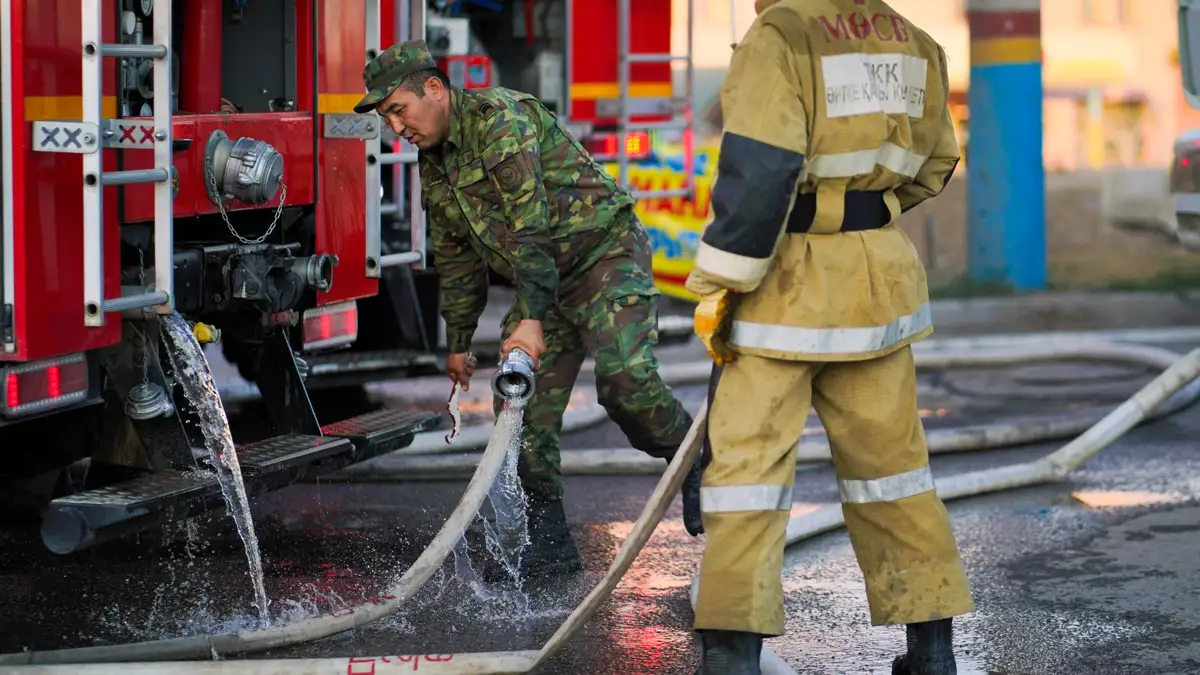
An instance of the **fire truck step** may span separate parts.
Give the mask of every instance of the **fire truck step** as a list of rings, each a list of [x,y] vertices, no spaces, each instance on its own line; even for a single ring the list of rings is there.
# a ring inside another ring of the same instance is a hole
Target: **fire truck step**
[[[214,476],[187,471],[162,470],[132,479],[56,499],[51,502],[42,523],[43,544],[56,553],[66,554],[161,523],[222,507],[221,488]],[[285,435],[237,447],[237,454],[247,492],[252,494],[281,487],[302,478],[312,465],[334,457],[339,460],[317,470],[337,469],[350,461],[356,450],[354,442],[346,438],[326,436]]]
[[[304,466],[335,455],[349,455],[354,453],[354,444],[343,438],[321,437],[308,435],[288,434],[244,445],[237,448],[238,459],[244,475],[261,475]]]
[[[183,516],[207,504],[217,504],[221,501],[219,485],[215,478],[170,470],[163,470],[111,485],[59,498],[51,501],[42,521],[41,534],[43,542],[48,549],[59,554],[72,553],[102,542],[144,529],[152,524],[170,521],[178,508]]]
[[[441,420],[441,413],[427,412],[419,412],[415,413],[396,410],[385,409],[364,414],[324,426],[323,431],[327,436],[347,439],[354,444],[355,450],[354,461],[362,461],[409,445],[417,433],[437,428]]]
[[[159,508],[182,502],[203,498],[221,492],[216,479],[201,475],[170,470],[165,470],[143,475],[133,479],[55,499],[50,504],[50,508],[78,507],[104,509],[140,510],[152,505]]]

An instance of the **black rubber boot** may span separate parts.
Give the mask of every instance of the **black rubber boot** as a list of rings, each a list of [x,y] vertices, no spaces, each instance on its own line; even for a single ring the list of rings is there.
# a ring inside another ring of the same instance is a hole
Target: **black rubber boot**
[[[704,532],[701,510],[701,486],[702,470],[699,457],[685,477],[681,490],[683,509],[683,519],[685,528],[689,535],[695,537]]]
[[[718,630],[698,630],[702,649],[701,664],[696,675],[761,675],[760,661],[763,639],[761,635],[743,632]]]
[[[892,667],[892,675],[957,675],[957,668],[952,646],[952,619],[944,619],[935,621],[910,624],[906,625],[907,641],[907,654],[895,658]]]
[[[562,500],[538,501],[530,499],[527,506],[528,528],[530,543],[522,555],[520,571],[523,581],[539,580],[575,574],[582,570],[581,559],[567,523]]]

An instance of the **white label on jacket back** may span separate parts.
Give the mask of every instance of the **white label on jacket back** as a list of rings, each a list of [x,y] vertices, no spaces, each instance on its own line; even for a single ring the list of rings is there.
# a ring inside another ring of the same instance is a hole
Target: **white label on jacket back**
[[[875,54],[853,53],[821,57],[821,64],[825,89],[826,117],[831,118],[873,113],[896,114],[906,113],[909,117],[920,118],[924,114],[927,69],[927,59],[901,54]]]

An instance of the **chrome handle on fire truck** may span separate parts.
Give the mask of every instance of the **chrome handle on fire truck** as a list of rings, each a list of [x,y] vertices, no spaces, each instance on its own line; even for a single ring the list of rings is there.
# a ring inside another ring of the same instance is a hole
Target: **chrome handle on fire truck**
[[[101,185],[129,185],[166,182],[169,178],[168,171],[161,169],[144,169],[142,170],[130,170],[103,172],[100,176]]]
[[[687,0],[687,49],[684,55],[665,53],[631,53],[631,20],[632,0],[618,0],[618,84],[619,96],[616,103],[615,115],[618,119],[618,149],[617,156],[620,184],[626,187],[629,183],[628,133],[632,131],[667,130],[684,130],[683,165],[686,187],[679,189],[633,191],[634,199],[682,197],[693,200],[696,187],[694,142],[696,127],[695,113],[694,16],[694,0]],[[675,111],[675,119],[663,122],[632,122],[632,115],[664,114],[660,111],[633,111],[631,90],[631,65],[636,64],[672,64],[680,60],[686,64],[686,92],[681,110]],[[606,115],[604,101],[597,101],[597,114]]]
[[[392,152],[380,154],[380,164],[384,165],[407,164],[415,164],[418,160],[418,152]]]
[[[627,55],[628,62],[632,64],[639,63],[670,63],[676,61],[688,61],[691,57],[687,55],[677,55],[666,53],[636,53]]]
[[[101,55],[105,57],[124,58],[138,58],[161,59],[168,57],[168,50],[164,45],[158,44],[101,44]]]
[[[153,0],[153,35],[160,43],[148,45],[102,44],[103,0],[81,0],[82,72],[82,121],[34,121],[36,150],[51,152],[74,152],[82,155],[83,175],[84,293],[84,324],[93,327],[104,326],[105,313],[159,306],[173,309],[173,187],[171,179],[173,146],[170,100],[166,95],[154,105],[153,128],[146,131],[146,141],[153,143],[155,169],[104,172],[103,167],[105,137],[112,135],[112,124],[103,117],[103,57],[153,59],[153,85],[156,92],[171,92],[171,39],[172,23],[171,0]],[[130,185],[155,183],[154,231],[154,254],[155,276],[153,290],[132,296],[105,298],[103,187],[113,185]]]
[[[381,259],[381,267],[388,267],[405,265],[420,262],[422,258],[422,253],[410,251],[393,254],[385,255]]]

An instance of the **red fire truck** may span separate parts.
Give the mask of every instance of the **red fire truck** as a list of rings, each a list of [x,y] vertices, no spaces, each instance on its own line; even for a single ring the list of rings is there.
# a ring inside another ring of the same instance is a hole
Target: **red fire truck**
[[[268,424],[233,430],[248,491],[264,492],[402,447],[439,423],[439,414],[376,410],[341,420],[322,415],[308,390],[436,370],[438,341],[436,260],[429,258],[413,149],[403,147],[373,116],[354,115],[364,61],[398,38],[424,34],[455,82],[466,87],[499,84],[537,93],[600,153],[614,154],[622,170],[647,149],[650,129],[685,129],[691,118],[690,96],[675,96],[671,86],[671,0],[384,1],[380,0],[0,0],[0,171],[3,235],[0,239],[0,429],[0,516],[32,511],[41,517],[44,544],[61,554],[222,506],[217,482],[196,471],[206,443],[165,351],[164,324],[183,316],[200,342],[215,342],[261,393]]]

